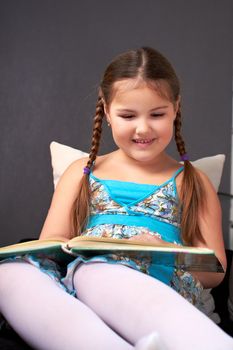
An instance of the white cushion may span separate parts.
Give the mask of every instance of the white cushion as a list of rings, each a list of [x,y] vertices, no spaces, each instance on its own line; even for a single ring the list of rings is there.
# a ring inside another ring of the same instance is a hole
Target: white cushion
[[[50,145],[51,159],[52,163],[53,173],[54,186],[55,188],[60,177],[69,165],[74,161],[81,158],[88,156],[88,153],[82,151],[59,143],[54,141]],[[225,158],[226,155],[220,154],[218,155],[202,158],[192,162],[193,165],[201,170],[208,176],[217,192],[220,184]]]
[[[217,193],[221,181],[222,171],[223,173],[223,168],[225,160],[225,155],[223,154],[218,154],[218,155],[202,158],[199,159],[191,162],[194,166],[201,170],[208,176],[212,183]]]
[[[57,142],[53,141],[50,145],[51,161],[52,162],[53,174],[54,188],[55,188],[59,180],[59,179],[69,165],[73,162],[78,159],[83,158],[88,156],[88,153],[86,153],[80,150],[61,144]]]

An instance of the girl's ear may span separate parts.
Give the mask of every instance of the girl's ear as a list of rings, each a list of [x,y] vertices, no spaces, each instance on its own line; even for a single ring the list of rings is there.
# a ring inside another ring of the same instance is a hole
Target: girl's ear
[[[104,111],[107,122],[110,123],[109,113],[108,108],[105,102],[106,101],[103,102],[104,106]]]
[[[181,99],[181,95],[179,95],[176,102],[175,103],[175,115],[178,111],[180,106]]]
[[[107,115],[108,111],[107,110],[107,106],[105,102],[106,101],[103,102],[104,110],[105,115]]]

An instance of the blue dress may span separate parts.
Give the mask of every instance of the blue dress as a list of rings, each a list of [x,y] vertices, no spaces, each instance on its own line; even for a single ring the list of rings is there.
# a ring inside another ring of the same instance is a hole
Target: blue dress
[[[115,180],[103,180],[98,178],[91,172],[89,179],[90,187],[90,217],[86,228],[82,235],[99,237],[124,238],[130,238],[143,233],[147,233],[153,236],[157,236],[165,241],[177,244],[182,245],[180,226],[182,208],[178,196],[175,178],[183,169],[181,166],[173,175],[170,179],[160,185],[139,184],[132,182],[126,182]],[[200,296],[203,289],[202,285],[189,273],[172,267],[159,265],[147,258],[130,258],[121,254],[107,254],[97,256],[90,258],[79,256],[68,265],[67,275],[62,280],[71,294],[75,294],[73,283],[73,275],[76,268],[80,263],[97,262],[103,262],[128,266],[156,278],[170,286],[196,306],[200,300]]]
[[[180,226],[182,208],[178,196],[175,178],[183,169],[181,166],[173,175],[170,179],[160,185],[140,184],[132,182],[124,182],[116,180],[104,180],[97,178],[92,172],[89,177],[90,189],[90,217],[86,228],[82,235],[99,237],[124,238],[129,238],[143,233],[147,233],[160,238],[168,242],[182,245]],[[32,264],[51,277],[59,286],[72,295],[76,295],[73,283],[73,277],[75,270],[79,264],[93,262],[104,262],[114,264],[121,264],[147,274],[165,283],[171,287],[193,304],[201,309],[201,293],[203,289],[202,285],[188,272],[171,267],[159,265],[147,258],[130,258],[121,254],[112,254],[100,255],[89,258],[80,255],[68,264],[66,274],[63,273],[60,266],[48,258],[40,258],[30,254],[22,256],[17,256],[1,261],[1,263],[7,261],[25,261]]]

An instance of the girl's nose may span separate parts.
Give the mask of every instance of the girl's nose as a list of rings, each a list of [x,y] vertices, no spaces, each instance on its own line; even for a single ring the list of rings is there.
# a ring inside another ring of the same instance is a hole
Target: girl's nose
[[[144,135],[150,131],[150,126],[148,122],[149,121],[143,120],[140,121],[139,120],[136,126],[136,131],[137,135]]]

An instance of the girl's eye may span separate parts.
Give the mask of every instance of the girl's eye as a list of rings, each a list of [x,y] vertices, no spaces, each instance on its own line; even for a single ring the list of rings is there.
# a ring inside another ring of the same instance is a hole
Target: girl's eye
[[[135,117],[134,115],[120,115],[118,116],[124,119],[131,119]],[[164,116],[166,114],[164,113],[154,113],[150,115],[153,117],[158,117],[156,118]]]
[[[126,119],[130,119],[134,117],[133,115],[120,115],[121,118]]]
[[[155,113],[157,114],[153,114],[150,116],[155,117],[161,117],[165,115],[165,113]]]

